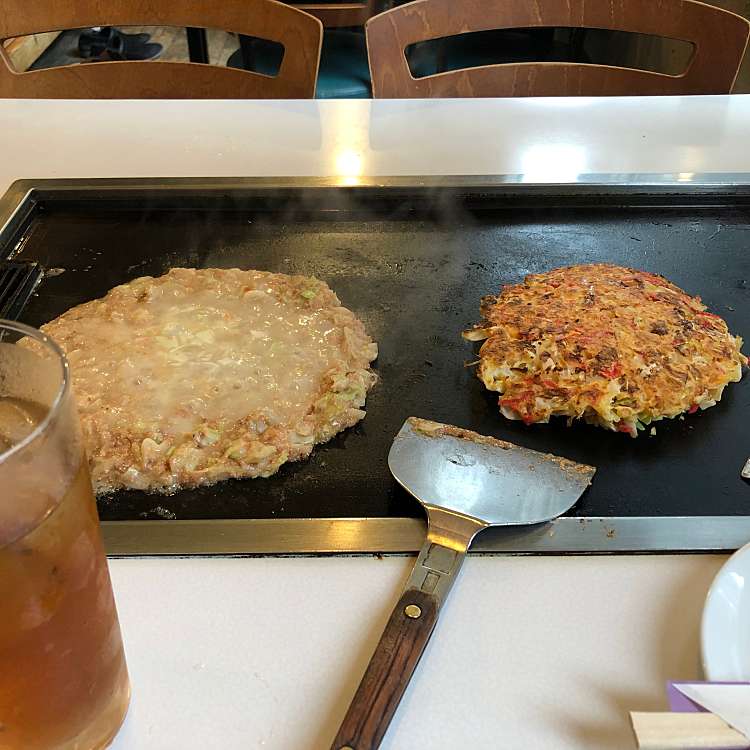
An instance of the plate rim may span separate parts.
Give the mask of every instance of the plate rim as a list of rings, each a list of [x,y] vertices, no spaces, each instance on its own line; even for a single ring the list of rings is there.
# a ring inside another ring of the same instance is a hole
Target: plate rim
[[[705,598],[701,617],[700,632],[701,654],[701,663],[705,678],[710,681],[721,681],[726,680],[726,675],[719,675],[713,674],[709,664],[708,648],[708,612],[713,608],[720,582],[727,573],[729,568],[736,563],[737,559],[746,555],[750,556],[750,541],[732,554],[723,564],[714,576]]]

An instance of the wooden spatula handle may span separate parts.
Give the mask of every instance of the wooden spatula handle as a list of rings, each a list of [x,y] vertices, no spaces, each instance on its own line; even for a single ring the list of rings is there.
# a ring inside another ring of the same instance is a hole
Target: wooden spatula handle
[[[436,597],[414,589],[407,589],[393,611],[332,746],[332,750],[374,750],[378,748],[435,626],[438,609]]]

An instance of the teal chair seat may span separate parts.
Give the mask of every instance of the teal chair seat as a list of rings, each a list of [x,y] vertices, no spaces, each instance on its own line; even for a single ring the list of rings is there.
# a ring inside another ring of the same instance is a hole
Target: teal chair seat
[[[371,97],[371,84],[365,37],[363,31],[343,29],[326,29],[324,32],[316,91],[316,99],[358,99]],[[283,49],[277,44],[264,40],[246,38],[242,43],[249,63],[248,69],[268,75],[275,75],[281,63]],[[242,48],[231,55],[227,63],[229,67],[244,68]]]
[[[371,83],[365,36],[362,31],[339,29],[329,29],[324,32],[319,71],[315,98],[324,99],[342,98],[347,99],[371,98]]]

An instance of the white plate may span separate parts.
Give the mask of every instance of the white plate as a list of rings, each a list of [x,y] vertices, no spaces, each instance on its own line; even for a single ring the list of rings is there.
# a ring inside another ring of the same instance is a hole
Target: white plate
[[[750,543],[736,552],[719,571],[709,590],[704,607],[701,628],[701,641],[703,666],[706,679],[713,681],[750,681]]]

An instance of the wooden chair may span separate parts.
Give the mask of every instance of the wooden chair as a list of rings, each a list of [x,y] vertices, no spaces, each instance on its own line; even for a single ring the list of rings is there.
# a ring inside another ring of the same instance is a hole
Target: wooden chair
[[[426,0],[418,0],[374,16],[366,25],[367,42],[374,98],[461,97],[647,95],[728,93],[732,88],[750,36],[750,22],[735,14],[691,0],[590,0]],[[496,64],[450,71],[415,79],[411,72],[405,54],[406,48],[416,43],[470,32],[532,27],[559,27],[592,28],[633,32],[688,41],[695,46],[686,70],[680,76],[615,66],[562,62],[532,62]]]
[[[366,0],[351,3],[327,2],[320,1],[312,3],[295,3],[295,7],[317,17],[322,22],[325,29],[318,81],[318,98],[371,98],[371,86],[366,43],[362,28],[375,13],[376,0]]]
[[[364,2],[326,2],[302,3],[292,3],[294,7],[318,18],[325,28],[358,27],[363,26],[374,14],[374,0],[364,0]]]
[[[363,32],[363,26],[374,14],[376,0],[364,0],[360,2],[328,2],[321,0],[314,3],[292,3],[294,7],[318,18],[324,26],[324,32],[316,92],[317,98],[371,98],[371,90],[366,41]],[[240,36],[240,49],[229,58],[228,66],[263,72],[276,69],[277,53],[264,42]]]
[[[4,0],[0,14],[0,40],[45,31],[107,25],[115,26],[146,25],[217,28],[272,40],[283,45],[284,55],[278,74],[274,77],[236,69],[186,62],[112,61],[85,63],[30,72],[16,72],[0,44],[0,97],[27,98],[310,98],[314,96],[322,41],[322,24],[317,18],[276,0],[98,0],[77,0],[70,2]]]

